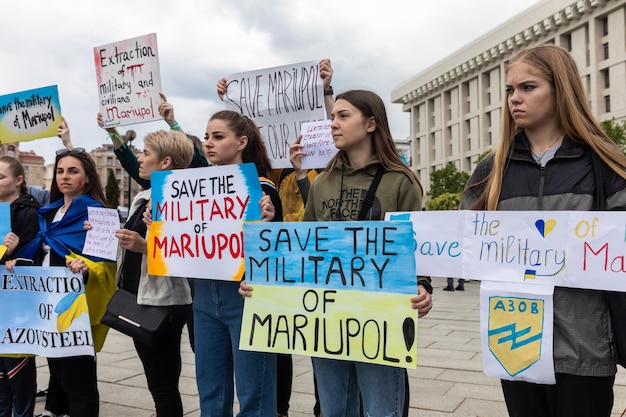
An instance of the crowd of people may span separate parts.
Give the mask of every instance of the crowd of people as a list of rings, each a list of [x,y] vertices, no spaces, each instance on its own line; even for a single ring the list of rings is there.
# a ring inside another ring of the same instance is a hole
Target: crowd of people
[[[201,416],[232,416],[236,392],[240,416],[288,416],[293,373],[292,356],[240,350],[239,343],[244,301],[255,293],[245,278],[239,282],[150,276],[147,271],[146,234],[150,227],[150,172],[165,170],[248,163],[254,163],[263,192],[259,207],[263,222],[383,220],[388,211],[421,211],[423,190],[415,173],[401,160],[393,142],[383,101],[377,94],[366,90],[349,90],[333,96],[331,84],[333,70],[328,59],[320,61],[320,75],[326,92],[325,103],[338,153],[320,170],[303,170],[301,137],[295,138],[290,150],[291,170],[273,170],[256,122],[234,111],[222,110],[209,117],[203,142],[185,133],[174,116],[174,107],[162,94],[159,112],[170,128],[145,135],[143,152],[137,159],[114,127],[105,129],[125,170],[145,189],[133,200],[126,223],[116,234],[120,246],[116,263],[83,254],[88,207],[106,207],[105,197],[92,159],[83,149],[72,147],[66,120],[58,128],[65,147],[57,152],[48,204],[42,205],[27,192],[25,170],[14,157],[0,158],[0,202],[10,203],[12,230],[2,240],[7,249],[2,261],[10,272],[25,259],[37,266],[63,266],[83,276],[96,353],[102,349],[108,330],[99,320],[117,287],[135,294],[138,304],[170,309],[171,313],[161,340],[154,346],[133,340],[159,417],[183,416],[180,388],[182,327],[187,323],[194,352]],[[501,137],[495,150],[478,165],[466,186],[460,209],[480,210],[626,210],[626,157],[602,130],[590,112],[576,65],[569,52],[552,44],[524,49],[508,62]],[[502,379],[502,389],[510,417],[551,416],[609,416],[612,408],[616,363],[611,327],[618,319],[611,316],[604,292],[558,287],[554,289],[554,354],[555,386]],[[312,362],[317,403],[312,413],[326,417],[408,416],[408,373],[401,368],[343,360],[313,357]],[[44,416],[98,417],[99,405],[95,356],[48,358],[50,377]],[[37,382],[33,355],[0,356],[0,416],[33,416]],[[430,277],[416,276],[415,295],[406,300],[421,318],[433,308]],[[376,203],[364,205],[362,196],[371,188]],[[224,78],[217,83],[217,95],[222,98],[227,88]],[[456,290],[464,290],[461,279]],[[341,210],[359,206],[362,210]],[[453,290],[453,278],[447,288]]]

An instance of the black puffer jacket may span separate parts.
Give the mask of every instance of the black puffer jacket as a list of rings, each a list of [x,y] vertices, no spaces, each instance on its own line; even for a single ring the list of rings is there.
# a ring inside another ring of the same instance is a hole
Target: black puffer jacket
[[[12,253],[15,254],[27,243],[36,236],[39,230],[37,211],[40,205],[34,197],[28,194],[23,194],[11,203],[11,222],[12,232],[16,234],[20,239],[20,242],[17,247]],[[6,257],[6,255],[2,260],[2,263],[11,256]]]
[[[527,138],[522,130],[516,137],[514,148],[505,171],[498,210],[559,210],[586,211],[594,209],[595,178],[592,160],[592,152],[588,146],[576,144],[567,136],[553,158],[543,168],[533,160]],[[612,353],[612,337],[610,317],[603,291],[556,287],[554,291],[554,364],[556,373],[565,373],[582,376],[610,376],[616,373],[615,360]],[[606,199],[606,208],[610,210],[626,210],[626,181],[604,164],[600,163],[604,195]],[[476,184],[485,178],[493,167],[493,158],[487,157],[480,163],[469,180],[469,184]],[[461,208],[469,209],[481,191],[480,187],[473,187],[463,194]]]

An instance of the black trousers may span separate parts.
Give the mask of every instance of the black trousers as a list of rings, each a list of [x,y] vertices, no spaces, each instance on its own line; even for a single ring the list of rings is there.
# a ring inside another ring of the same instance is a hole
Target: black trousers
[[[504,396],[508,411],[510,417],[610,417],[614,401],[613,388],[615,377],[584,377],[565,374],[556,374],[556,385],[535,384],[521,381],[501,381]]]
[[[95,356],[74,356],[76,357],[48,358],[50,377],[45,409],[57,415],[68,414],[73,416],[98,417],[99,413],[99,395],[97,387],[96,364]]]
[[[191,312],[191,305],[175,306],[168,320],[164,325],[163,333],[156,347],[151,347],[134,341],[135,347],[144,369],[148,387],[153,397],[157,417],[183,417],[183,411],[182,402],[179,389],[179,382],[181,370],[181,356],[180,351],[182,330]]]
[[[287,415],[288,411],[292,388],[293,369],[292,356],[289,354],[277,354],[277,379],[276,383],[277,393],[277,410],[278,414]]]

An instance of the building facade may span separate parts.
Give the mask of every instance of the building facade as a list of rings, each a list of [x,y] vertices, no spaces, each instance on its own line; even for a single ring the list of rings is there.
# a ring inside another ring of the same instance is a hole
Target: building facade
[[[32,150],[26,152],[18,151],[19,159],[23,165],[27,184],[43,188],[45,188],[46,182],[46,173],[45,160],[42,156],[38,155]]]
[[[599,121],[614,120],[620,122],[626,118],[626,0],[545,0],[515,17],[396,88],[391,94],[392,102],[403,104],[403,110],[410,113],[411,133],[408,139],[411,145],[412,167],[417,173],[427,193],[429,187],[431,171],[443,168],[451,161],[458,169],[469,173],[475,168],[478,158],[495,147],[500,135],[501,111],[505,98],[505,66],[507,61],[524,47],[550,43],[564,47],[571,52],[579,68],[592,111]]]
[[[108,180],[109,170],[113,170],[120,192],[119,205],[128,207],[134,198],[142,189],[128,174],[119,162],[114,153],[114,146],[111,144],[105,144],[89,152],[94,160],[100,180],[104,190]],[[141,152],[131,144],[130,147],[137,157]]]

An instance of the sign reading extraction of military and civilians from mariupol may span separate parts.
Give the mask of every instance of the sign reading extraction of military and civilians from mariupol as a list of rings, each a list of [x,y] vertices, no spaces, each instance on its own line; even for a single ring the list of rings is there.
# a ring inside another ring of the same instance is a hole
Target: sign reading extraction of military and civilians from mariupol
[[[244,271],[244,235],[242,230],[244,221],[261,220],[259,202],[262,197],[262,191],[256,167],[253,163],[247,163],[199,168],[151,172],[152,222],[147,236],[148,254],[148,273],[160,276],[172,276],[237,281],[241,279]]]
[[[35,139],[53,137],[57,135],[57,129],[62,120],[57,85],[49,86],[0,96],[0,143],[11,143],[25,141],[30,141]]]
[[[289,150],[301,130],[301,123],[327,119],[324,102],[323,88],[318,61],[306,62],[245,72],[234,74],[227,76],[227,91],[224,97],[225,108],[239,113],[255,121],[259,128],[274,168],[291,168],[289,157]]]
[[[93,48],[98,92],[99,106],[105,128],[114,127],[152,121],[161,119],[158,109],[160,100],[161,85],[156,33],[141,36]]]
[[[9,272],[4,266],[0,266],[0,334],[0,355],[9,354],[31,354],[47,357],[62,357],[88,355],[94,355],[93,341],[82,274],[73,274],[65,267],[14,267],[14,272]]]
[[[417,292],[411,223],[407,222],[374,222],[324,222],[248,223],[244,224],[245,245],[246,281],[254,287],[253,296],[245,300],[239,348],[246,350],[289,353],[328,358],[343,359],[415,369],[417,361],[417,311],[412,309],[410,300]]]

